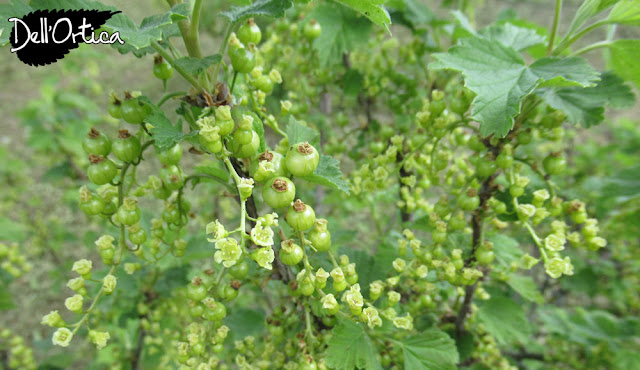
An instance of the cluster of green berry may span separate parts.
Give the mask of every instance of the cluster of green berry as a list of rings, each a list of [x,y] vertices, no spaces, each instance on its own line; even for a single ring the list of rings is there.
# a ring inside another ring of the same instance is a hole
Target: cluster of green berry
[[[18,278],[31,271],[32,267],[31,263],[27,261],[26,256],[20,253],[19,245],[15,243],[8,245],[0,242],[0,268],[1,268],[15,278]]]
[[[37,367],[34,357],[33,349],[25,344],[25,340],[22,336],[18,335],[7,328],[5,328],[0,331],[0,352],[3,356],[3,365],[7,366],[11,369],[22,369],[29,370],[36,369]]]

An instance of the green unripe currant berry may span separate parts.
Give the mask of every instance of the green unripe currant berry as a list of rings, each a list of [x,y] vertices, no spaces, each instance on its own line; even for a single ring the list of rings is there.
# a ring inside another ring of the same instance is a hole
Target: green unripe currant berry
[[[259,27],[255,22],[253,18],[249,18],[246,23],[245,23],[239,27],[237,34],[238,39],[244,44],[252,43],[257,45],[261,40],[262,36],[261,31]]]
[[[249,265],[246,260],[242,260],[241,262],[238,262],[233,266],[229,268],[229,272],[231,276],[237,279],[243,279],[248,275],[249,271]]]
[[[122,117],[122,101],[118,99],[115,95],[112,95],[112,98],[108,106],[108,112],[110,116],[117,119],[121,119]]]
[[[304,252],[301,247],[293,242],[290,238],[289,240],[282,241],[281,246],[279,253],[280,260],[286,265],[292,266],[298,264],[302,260],[304,256]]]
[[[251,157],[255,154],[258,149],[260,145],[260,139],[258,135],[255,131],[251,130],[252,140],[247,144],[242,145],[234,139],[229,142],[229,148],[236,158],[247,158]]]
[[[523,195],[525,190],[524,187],[516,185],[512,185],[509,189],[510,195],[513,197],[519,197]]]
[[[513,164],[514,160],[513,156],[504,152],[501,152],[496,159],[496,163],[499,167],[503,169],[507,169],[511,167]]]
[[[327,221],[324,219],[317,219],[314,223],[314,228],[309,232],[308,237],[309,241],[311,241],[313,247],[319,252],[323,252],[329,250],[331,246],[331,237],[330,233],[327,228]]]
[[[253,160],[250,167],[250,174],[256,182],[260,183],[268,180],[274,177],[284,177],[288,176],[284,162],[284,157],[279,153],[267,150],[258,156],[257,160]]]
[[[495,256],[491,246],[484,246],[484,245],[477,249],[475,253],[475,257],[478,262],[479,263],[483,265],[487,265],[494,261]]]
[[[530,130],[527,130],[519,132],[517,138],[518,144],[522,145],[526,145],[530,143],[532,139],[532,134]]]
[[[139,139],[137,137],[133,136],[126,130],[120,130],[118,138],[113,144],[112,150],[115,157],[124,162],[128,162],[128,163],[136,161],[140,157],[141,151],[141,147]]]
[[[286,158],[286,166],[289,172],[290,172],[295,176],[302,177],[310,175],[314,172],[318,165],[319,161],[319,154],[315,148],[307,142],[299,143],[292,146],[287,153]]]
[[[163,182],[167,189],[171,191],[177,190],[183,186],[184,182],[184,176],[182,172],[178,166],[173,165],[164,167],[160,171],[160,176]]]
[[[543,166],[546,173],[553,175],[557,175],[563,173],[566,169],[566,159],[557,153],[552,153],[543,160]]]
[[[256,60],[255,56],[252,52],[245,48],[239,48],[231,52],[230,57],[231,62],[234,69],[235,70],[240,73],[247,73],[251,72],[254,68],[256,64]]]
[[[314,40],[321,35],[321,26],[317,21],[312,19],[304,26],[303,32],[306,39],[310,42]]]
[[[146,231],[142,228],[138,227],[137,230],[133,229],[134,231],[130,229],[129,234],[129,239],[132,243],[136,245],[140,245],[144,243],[147,239],[147,235]]]
[[[234,134],[234,141],[241,145],[245,145],[251,143],[251,142],[253,138],[253,132],[251,129],[246,131],[242,130],[236,130]]]
[[[311,282],[305,281],[298,288],[301,294],[305,296],[310,296],[314,293],[315,289],[315,287]]]
[[[307,230],[313,226],[315,219],[315,213],[312,207],[305,204],[299,199],[294,202],[294,203],[289,209],[286,215],[286,221],[289,226],[294,230],[299,231],[303,231]]]
[[[114,217],[114,221],[117,223],[128,226],[131,226],[139,222],[141,214],[139,207],[137,206],[137,202],[135,198],[125,198],[123,205],[119,207]]]
[[[118,170],[115,164],[110,160],[102,156],[98,156],[90,154],[89,156],[89,160],[91,164],[88,170],[88,177],[94,184],[99,185],[103,185],[111,182],[116,175]]]
[[[261,75],[261,76],[257,78],[254,82],[254,84],[258,89],[266,94],[270,94],[273,90],[274,84],[272,80],[266,75]]]
[[[82,211],[89,215],[97,215],[103,212],[105,205],[104,201],[101,197],[93,195],[90,199],[85,202],[81,202],[79,206]]]
[[[162,219],[168,224],[177,224],[179,220],[180,216],[180,215],[179,211],[177,207],[172,207],[164,210],[162,214]]]
[[[92,127],[88,135],[84,140],[82,144],[84,150],[87,154],[91,154],[99,156],[107,156],[111,151],[112,144],[110,139],[108,137]]]
[[[220,302],[215,302],[215,305],[211,308],[207,308],[205,311],[204,315],[206,319],[213,322],[217,322],[223,320],[226,316],[226,307]]]
[[[159,199],[163,200],[168,198],[171,194],[171,190],[170,190],[163,184],[158,188],[153,190],[153,196]]]
[[[202,279],[196,276],[192,281],[187,288],[187,298],[193,301],[198,302],[202,301],[207,295],[207,290],[206,286],[202,283]]]
[[[284,177],[275,177],[270,180],[264,185],[262,193],[264,201],[272,208],[277,209],[288,207],[295,198],[295,186],[292,181]]]
[[[157,157],[161,164],[168,166],[173,165],[177,165],[180,161],[183,153],[179,142],[169,149],[164,150],[160,151],[156,149],[156,153]]]
[[[486,156],[477,162],[476,167],[476,171],[477,175],[480,179],[484,179],[489,177],[495,173],[496,169],[496,162],[494,161],[492,156]]]
[[[480,204],[480,200],[477,194],[477,189],[471,188],[465,193],[460,194],[458,198],[458,205],[462,210],[467,211],[472,211],[478,208]]]
[[[154,72],[155,77],[162,80],[166,80],[172,77],[174,72],[173,68],[170,64],[163,60],[162,56],[157,55],[154,59],[153,74]]]
[[[475,136],[471,136],[467,144],[469,148],[476,152],[480,152],[486,149],[486,147],[479,137],[474,135]]]
[[[198,303],[191,306],[190,306],[189,310],[189,314],[193,317],[197,318],[202,316],[204,312],[204,306]]]
[[[141,124],[149,113],[149,108],[137,98],[133,98],[129,93],[126,93],[126,99],[121,105],[122,114],[122,118],[127,122],[133,124]]]
[[[221,140],[217,140],[213,141],[209,140],[203,136],[199,136],[199,141],[203,148],[208,151],[215,154],[221,152],[223,145]]]
[[[444,93],[437,90],[432,90],[432,98],[429,104],[429,111],[432,117],[439,117],[446,108],[446,104],[444,100]]]

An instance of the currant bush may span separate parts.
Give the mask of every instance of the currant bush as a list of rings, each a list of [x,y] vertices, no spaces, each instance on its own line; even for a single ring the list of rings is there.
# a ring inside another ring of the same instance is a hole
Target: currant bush
[[[225,30],[216,30],[217,55],[201,45],[200,36],[213,9],[197,0],[187,4],[170,0],[168,13],[144,20],[139,28],[123,14],[105,24],[106,30],[121,30],[125,45],[114,45],[121,53],[154,58],[145,65],[157,79],[141,91],[103,94],[106,122],[78,136],[80,173],[73,201],[91,223],[83,239],[93,249],[65,266],[65,296],[41,317],[53,345],[72,351],[87,341],[101,353],[91,365],[118,368],[277,369],[624,368],[637,352],[640,302],[634,294],[635,277],[609,295],[584,286],[591,277],[604,287],[619,265],[625,276],[637,273],[638,252],[629,248],[638,237],[607,232],[615,223],[606,218],[617,206],[600,205],[597,197],[578,186],[591,168],[576,155],[575,142],[587,131],[571,125],[594,126],[604,119],[605,106],[629,107],[634,97],[625,81],[638,82],[625,68],[637,40],[616,40],[615,25],[636,25],[637,2],[583,3],[565,34],[559,33],[560,0],[549,32],[509,12],[484,29],[475,30],[475,2],[464,2],[452,18],[441,18],[417,1],[370,2],[366,1],[306,2],[259,0],[221,12]],[[11,368],[36,368],[32,350],[8,328],[0,330],[0,359]],[[16,244],[0,244],[0,268],[18,279],[33,269]],[[603,47],[615,54],[608,71],[598,72],[581,55]],[[607,40],[572,51],[573,44],[585,34],[604,24],[613,25]],[[591,302],[587,309],[574,309],[582,300]],[[607,10],[606,20],[589,20]],[[626,216],[638,210],[627,204]]]

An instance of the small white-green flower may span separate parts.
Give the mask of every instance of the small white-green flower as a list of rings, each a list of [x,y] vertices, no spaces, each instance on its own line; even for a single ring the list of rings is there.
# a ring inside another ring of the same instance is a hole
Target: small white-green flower
[[[607,244],[607,240],[601,237],[594,237],[588,240],[588,246],[595,250],[605,247]]]
[[[78,292],[80,290],[85,287],[85,282],[83,278],[81,277],[76,277],[78,278],[71,279],[68,281],[67,286],[68,287],[74,291]]]
[[[393,322],[394,326],[400,329],[409,330],[413,329],[413,320],[410,314],[408,312],[407,315],[403,317],[397,317],[393,319]]]
[[[215,248],[219,250],[214,253],[214,258],[217,263],[222,263],[226,268],[233,266],[240,258],[242,254],[242,250],[238,243],[235,239],[231,238],[226,238],[218,240],[215,244]]]
[[[216,242],[227,237],[229,235],[222,224],[217,220],[216,220],[206,225],[206,234],[211,234],[213,238],[208,238],[209,243],[210,242]]]
[[[560,251],[564,249],[564,240],[556,235],[554,234],[549,234],[544,240],[544,246],[547,250],[552,251]]]
[[[131,275],[133,274],[143,266],[139,263],[125,263],[124,265],[124,269],[127,274]]]
[[[362,295],[360,291],[358,290],[351,289],[345,293],[344,298],[344,299],[351,309],[358,309],[362,308],[364,304],[364,300]]]
[[[523,220],[527,220],[531,217],[535,215],[536,207],[530,204],[519,204],[517,208],[517,212],[519,217]]]
[[[329,310],[333,310],[338,307],[338,303],[333,294],[328,294],[321,298],[321,302],[323,306],[323,308]]]
[[[106,295],[110,295],[115,289],[117,284],[117,280],[115,276],[110,274],[107,274],[103,279],[103,291]]]
[[[92,267],[92,261],[86,259],[82,259],[77,261],[73,264],[72,270],[82,276],[86,276],[90,275]]]
[[[373,301],[379,298],[384,290],[385,286],[383,282],[379,280],[370,283],[369,288],[370,286],[370,297]]]
[[[41,324],[46,325],[52,327],[60,327],[65,325],[64,321],[57,310],[55,310],[42,317]]]
[[[401,297],[400,293],[394,291],[390,291],[386,294],[388,295],[389,304],[392,305],[393,305],[400,301]]]
[[[550,194],[547,189],[540,189],[533,192],[533,196],[534,200],[540,203],[540,204],[550,198]]]
[[[292,106],[292,102],[288,100],[284,100],[280,102],[281,107],[281,111],[282,115],[286,115],[291,110]]]
[[[221,339],[225,339],[227,337],[228,333],[231,330],[225,325],[224,325],[219,328],[218,328],[215,335]]]
[[[65,328],[59,328],[54,333],[52,339],[53,344],[56,345],[63,347],[68,347],[73,337],[73,334],[69,329]]]
[[[251,178],[242,178],[241,177],[240,182],[237,186],[239,192],[243,200],[245,200],[249,198],[252,194],[252,190],[254,186],[254,180]]]
[[[104,250],[113,248],[114,237],[110,235],[102,235],[95,243],[99,250]]]
[[[264,247],[256,250],[250,256],[262,267],[268,270],[272,270],[272,264],[275,258],[274,253],[272,248],[268,247]]]
[[[534,266],[540,261],[536,258],[528,254],[526,254],[522,256],[521,260],[521,264],[526,270],[530,269]]]
[[[564,274],[565,275],[573,275],[573,267],[569,257],[566,257],[563,259],[559,257],[554,257],[550,259],[545,263],[545,269],[548,275],[553,278],[556,279],[560,277]]]
[[[216,142],[220,140],[221,139],[219,133],[220,128],[217,126],[212,126],[207,124],[202,126],[201,127],[199,131],[199,135],[205,140],[209,142]]]
[[[221,120],[225,121],[231,119],[231,111],[230,106],[224,105],[217,108],[216,109],[216,119]]]
[[[427,266],[425,265],[420,265],[416,270],[416,275],[420,278],[426,278],[428,274],[429,271]]]
[[[81,295],[77,294],[71,297],[70,297],[65,300],[65,307],[71,311],[74,312],[78,313],[82,311],[83,307],[83,298]]]
[[[330,273],[330,274],[334,281],[339,282],[341,282],[345,280],[344,274],[342,269],[339,267],[335,267]]]
[[[397,272],[403,272],[406,267],[406,261],[400,258],[396,258],[393,262],[392,264],[394,268]]]
[[[214,123],[214,121],[213,117],[209,116],[204,116],[206,117],[199,118],[196,122],[197,126],[201,129],[199,130],[207,129],[212,127]]]
[[[282,83],[282,78],[280,73],[276,69],[272,69],[269,73],[268,75],[272,82],[279,84]]]
[[[109,339],[110,339],[110,335],[109,332],[100,332],[92,330],[90,330],[89,335],[89,337],[98,350],[102,349],[106,346]]]
[[[382,321],[380,317],[379,316],[379,312],[373,307],[368,307],[363,310],[361,317],[363,318],[363,322],[365,320],[370,328],[374,328],[376,326],[382,326]]]
[[[317,281],[321,283],[325,283],[330,275],[321,267],[316,271],[315,276]]]
[[[399,283],[400,277],[398,276],[392,276],[394,277],[387,278],[386,281],[388,285],[392,287],[397,285]]]
[[[397,313],[395,309],[391,307],[387,307],[383,312],[383,316],[391,320],[395,319],[397,317]]]
[[[269,227],[263,227],[259,221],[251,231],[251,238],[254,243],[260,246],[268,247],[274,244],[273,238],[274,234],[273,230]]]

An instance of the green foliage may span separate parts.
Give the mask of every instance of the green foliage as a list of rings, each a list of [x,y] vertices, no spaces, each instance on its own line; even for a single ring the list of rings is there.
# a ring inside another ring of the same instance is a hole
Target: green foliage
[[[316,20],[322,27],[323,32],[313,43],[313,47],[317,50],[321,66],[326,66],[341,62],[343,54],[352,50],[358,45],[366,41],[371,29],[371,23],[357,16],[355,12],[347,8],[334,4],[328,3],[319,5],[309,14],[308,18]]]
[[[455,369],[459,359],[458,353],[455,346],[455,342],[445,333],[439,330],[432,329],[415,336],[405,339],[401,342],[404,354],[404,359],[406,368],[417,369],[417,368],[434,369]]]
[[[478,310],[478,319],[484,326],[487,332],[491,334],[499,344],[527,343],[531,332],[531,328],[524,311],[522,307],[511,299],[504,297],[492,297],[491,299],[479,305]]]
[[[527,66],[521,55],[512,47],[484,38],[475,37],[461,40],[461,45],[452,47],[448,54],[437,54],[433,56],[439,61],[430,66],[435,69],[454,69],[462,72],[465,77],[467,86],[477,94],[471,116],[481,123],[480,131],[483,136],[496,135],[503,138],[514,126],[514,118],[520,111],[520,104],[523,98],[534,91],[538,87],[592,86],[598,80],[598,75],[583,58],[542,58]]]
[[[341,320],[335,330],[332,337],[329,341],[327,351],[328,360],[326,364],[332,368],[345,370],[357,368],[362,369],[380,369],[381,367],[376,358],[374,348],[371,340],[365,331],[363,324],[358,324],[345,320]]]
[[[321,155],[319,163],[313,174],[303,178],[310,182],[340,190],[349,195],[349,185],[343,178],[340,168],[340,162],[332,157],[325,155]]]
[[[276,18],[284,16],[284,12],[292,6],[293,2],[290,0],[258,0],[244,7],[235,7],[228,11],[219,13],[229,20],[231,24],[236,24],[247,18],[261,16]]]

